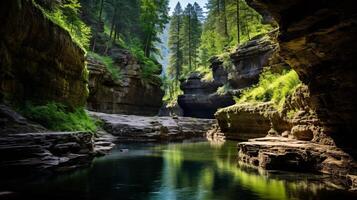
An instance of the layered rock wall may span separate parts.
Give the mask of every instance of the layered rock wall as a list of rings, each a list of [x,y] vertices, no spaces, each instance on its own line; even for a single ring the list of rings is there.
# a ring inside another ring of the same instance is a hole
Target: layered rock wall
[[[121,73],[120,80],[115,80],[103,64],[91,58],[88,59],[89,77],[89,85],[90,93],[87,106],[89,110],[100,112],[143,115],[157,115],[162,104],[162,98],[164,94],[160,87],[162,86],[159,77],[152,76],[154,77],[147,81],[140,76],[140,64],[127,50],[117,49],[113,54],[114,60],[114,65],[118,68]]]
[[[28,100],[37,103],[44,103],[50,101],[54,101],[61,102],[71,107],[85,106],[87,95],[88,95],[84,52],[78,45],[73,42],[69,33],[48,19],[39,8],[32,3],[32,1],[21,0],[19,1],[0,1],[0,19],[2,23],[2,27],[0,30],[0,99],[8,103],[17,104],[21,104]]]
[[[354,56],[357,55],[357,50],[356,46],[357,42],[357,9],[353,0],[329,1],[318,0],[314,1],[302,0],[285,1],[277,0],[270,1],[252,0],[247,0],[248,4],[259,11],[264,10],[270,12],[280,26],[280,34],[279,39],[281,50],[280,54],[286,62],[290,64],[292,68],[296,70],[303,82],[308,86],[311,96],[311,104],[328,135],[332,137],[335,143],[347,151],[355,157],[356,151],[354,131],[357,118],[356,111],[357,94],[356,85],[356,60]]]

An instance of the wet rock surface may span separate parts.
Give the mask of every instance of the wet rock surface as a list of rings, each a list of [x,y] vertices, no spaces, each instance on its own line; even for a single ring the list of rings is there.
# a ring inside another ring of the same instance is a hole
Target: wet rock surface
[[[158,142],[181,141],[191,139],[202,139],[215,121],[215,120],[184,117],[150,117],[131,115],[107,114],[104,113],[90,112],[90,115],[104,121],[104,130],[115,136],[118,142],[122,142],[126,141],[133,142]]]
[[[41,133],[28,133],[2,134],[0,140],[0,155],[2,158],[0,164],[1,174],[7,175],[7,172],[9,176],[19,173],[36,172],[67,171],[82,167],[88,166],[95,156],[103,155],[109,152],[113,146],[114,137],[108,134],[101,134],[96,138],[92,133],[84,132],[47,132],[49,131]]]
[[[111,53],[115,63],[114,65],[119,68],[122,74],[120,80],[115,80],[111,75],[103,64],[97,61],[92,58],[88,58],[89,78],[89,88],[90,92],[87,105],[88,109],[93,111],[109,113],[134,114],[141,115],[157,115],[162,104],[162,98],[164,94],[160,87],[162,86],[159,77],[153,76],[150,81],[144,81],[140,74],[140,64],[128,51],[121,49],[113,49]]]
[[[300,171],[305,172],[320,172],[334,175],[345,179],[345,184],[352,188],[351,189],[355,188],[354,178],[357,174],[357,164],[351,156],[336,146],[316,144],[316,143],[279,137],[267,137],[263,138],[251,139],[247,142],[238,143],[239,156],[239,160],[252,165],[255,166],[270,170]]]

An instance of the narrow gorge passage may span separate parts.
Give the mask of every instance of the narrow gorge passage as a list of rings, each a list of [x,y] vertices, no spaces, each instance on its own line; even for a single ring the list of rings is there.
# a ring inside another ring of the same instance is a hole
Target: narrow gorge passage
[[[44,199],[110,200],[118,199],[161,200],[222,200],[241,199],[245,200],[326,199],[357,199],[357,150],[355,145],[356,97],[357,11],[353,0],[328,1],[322,0],[269,0],[60,0],[19,0],[15,1],[0,1],[0,62],[0,200]]]

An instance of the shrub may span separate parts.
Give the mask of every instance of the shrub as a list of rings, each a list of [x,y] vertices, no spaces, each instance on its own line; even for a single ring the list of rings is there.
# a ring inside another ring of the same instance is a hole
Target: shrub
[[[96,122],[92,119],[91,119],[83,108],[78,108],[73,111],[68,111],[68,108],[60,103],[51,102],[44,105],[36,106],[30,103],[26,103],[24,107],[19,110],[24,116],[33,121],[38,123],[51,130],[56,131],[86,131],[95,132],[97,129]]]
[[[239,98],[235,98],[237,103],[252,102],[272,102],[276,105],[278,109],[281,109],[287,95],[292,94],[295,90],[301,83],[299,79],[298,74],[293,70],[285,71],[280,74],[269,72],[271,71],[266,71],[261,74],[258,84],[254,86],[243,91]]]

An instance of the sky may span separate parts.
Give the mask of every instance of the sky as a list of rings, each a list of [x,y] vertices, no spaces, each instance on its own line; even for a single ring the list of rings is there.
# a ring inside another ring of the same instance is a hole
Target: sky
[[[194,4],[192,3],[197,2],[204,10],[205,12],[205,8],[204,8],[208,0],[170,0],[169,4],[170,10],[171,8],[170,12],[170,16],[173,11],[178,1],[179,2],[180,2],[182,7],[183,7],[184,10],[184,6],[185,8],[188,3]]]

